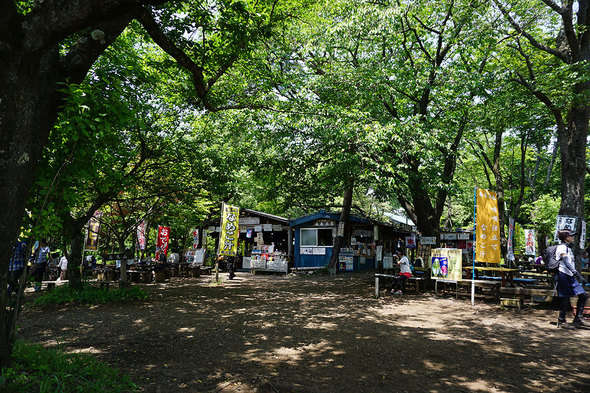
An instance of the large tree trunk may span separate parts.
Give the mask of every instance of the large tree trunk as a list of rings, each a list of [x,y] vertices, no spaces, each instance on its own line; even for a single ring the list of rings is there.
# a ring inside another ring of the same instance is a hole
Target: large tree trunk
[[[568,114],[568,126],[558,133],[558,142],[560,146],[561,162],[561,175],[562,179],[561,188],[562,199],[559,214],[562,215],[577,217],[577,229],[579,235],[581,227],[581,222],[585,220],[584,194],[585,192],[584,183],[586,172],[586,152],[587,140],[590,117],[590,107],[585,100],[583,104],[574,105]],[[580,237],[581,236],[577,235],[573,250],[575,254],[576,268],[580,271],[581,263],[581,253],[582,249],[579,247]],[[586,83],[576,87],[575,91],[578,93],[590,91],[590,84]]]
[[[2,185],[0,196],[0,288],[5,288],[11,248],[20,231],[25,206],[41,154],[64,98],[61,92],[65,83],[78,83],[83,80],[93,62],[113,41],[130,21],[129,6],[136,7],[137,3],[130,1],[112,1],[100,2],[81,2],[75,8],[58,2],[35,2],[35,9],[25,16],[19,13],[13,1],[0,1],[0,181]],[[5,296],[0,298],[0,366],[6,365],[10,358],[11,346],[8,322],[10,318]],[[92,36],[90,29],[80,35],[80,45],[74,48],[68,56],[60,58],[60,42],[71,34],[93,25],[103,28],[105,34],[98,39]],[[100,22],[109,18],[109,12],[115,22]]]
[[[340,250],[345,242],[346,236],[349,231],[348,229],[350,225],[349,222],[350,214],[352,203],[353,190],[354,182],[351,180],[343,196],[343,205],[339,221],[337,235],[334,239],[333,249],[329,264],[329,268],[332,269],[338,266],[339,256]]]

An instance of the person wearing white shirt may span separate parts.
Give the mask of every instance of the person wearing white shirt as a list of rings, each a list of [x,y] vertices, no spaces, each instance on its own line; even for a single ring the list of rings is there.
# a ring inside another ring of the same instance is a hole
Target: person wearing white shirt
[[[407,256],[403,255],[401,251],[396,251],[399,261],[398,265],[400,269],[398,276],[394,278],[394,280],[392,288],[391,293],[397,295],[402,295],[405,290],[405,285],[408,278],[412,276],[411,264]]]
[[[60,270],[60,280],[64,281],[65,280],[67,279],[67,269],[68,261],[66,256],[64,254],[60,259],[60,260],[57,266]]]
[[[585,304],[588,297],[583,287],[575,278],[576,276],[583,284],[585,281],[577,271],[575,265],[574,256],[570,246],[574,241],[574,237],[576,232],[568,230],[560,230],[557,235],[562,243],[556,247],[556,259],[560,261],[557,276],[557,296],[561,298],[561,305],[557,325],[558,327],[567,329],[584,328],[590,328],[590,323],[586,322],[582,316]],[[578,297],[575,316],[572,324],[566,323],[566,314],[569,308],[570,298],[575,296]]]

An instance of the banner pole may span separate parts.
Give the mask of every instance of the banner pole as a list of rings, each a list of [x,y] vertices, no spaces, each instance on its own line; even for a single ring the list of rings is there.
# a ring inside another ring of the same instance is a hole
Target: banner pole
[[[476,237],[477,233],[476,226],[477,226],[476,219],[477,197],[477,187],[474,187],[474,217],[473,238],[473,242],[472,271],[472,275],[471,298],[471,302],[472,306],[474,305],[475,291],[475,268],[476,246]]]

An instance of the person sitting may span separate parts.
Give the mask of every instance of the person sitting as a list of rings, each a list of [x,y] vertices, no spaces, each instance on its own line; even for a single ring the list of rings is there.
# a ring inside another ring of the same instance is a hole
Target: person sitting
[[[394,278],[391,293],[397,295],[401,295],[405,290],[405,286],[408,278],[412,276],[411,264],[407,256],[403,255],[401,251],[395,251],[399,259],[398,266],[400,270],[399,271],[398,276]]]

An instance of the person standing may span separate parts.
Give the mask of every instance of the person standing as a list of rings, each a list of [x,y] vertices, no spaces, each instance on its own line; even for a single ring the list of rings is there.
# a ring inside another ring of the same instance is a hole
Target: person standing
[[[582,276],[576,271],[574,257],[573,253],[570,247],[573,243],[576,232],[568,230],[560,230],[557,235],[562,243],[556,247],[556,259],[560,262],[556,276],[557,286],[557,296],[561,298],[561,305],[558,318],[557,327],[566,329],[585,328],[590,328],[590,324],[583,319],[582,315],[588,296],[583,287],[575,278],[576,276],[582,283],[586,283]],[[578,296],[575,316],[572,324],[566,323],[566,314],[570,306],[570,297]]]
[[[50,249],[48,245],[47,247],[46,240],[42,239],[36,252],[36,256],[34,260],[34,265],[32,275],[34,279],[35,285],[35,291],[40,291],[41,287],[41,283],[45,272],[47,267],[48,261],[50,254]]]
[[[26,243],[21,241],[17,241],[13,248],[12,255],[9,264],[8,294],[10,295],[17,290],[19,283],[19,279],[21,276],[25,265],[26,253]]]
[[[392,289],[391,293],[397,295],[402,295],[405,290],[405,286],[408,278],[412,276],[411,264],[407,256],[403,255],[401,251],[397,251],[396,253],[399,259],[398,265],[400,269],[398,276],[394,280]]]
[[[60,271],[59,276],[60,280],[63,281],[67,279],[67,275],[68,261],[66,255],[62,255],[59,262],[57,266]]]

